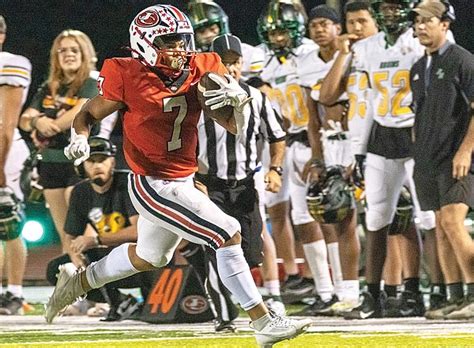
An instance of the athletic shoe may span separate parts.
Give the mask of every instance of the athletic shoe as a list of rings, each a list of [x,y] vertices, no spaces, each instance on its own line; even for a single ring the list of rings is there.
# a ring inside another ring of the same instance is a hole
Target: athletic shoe
[[[19,297],[14,296],[11,292],[7,291],[6,293],[1,295],[2,296],[0,309],[0,315],[23,315],[23,305],[24,299]]]
[[[453,320],[457,320],[474,319],[474,295],[471,294],[464,297],[464,301],[453,311],[445,316],[445,319]]]
[[[345,312],[346,313],[349,312],[353,309],[359,305],[358,300],[352,301],[354,300],[343,300],[335,303],[331,306],[331,309],[335,316],[343,316]]]
[[[384,304],[384,317],[391,318],[396,318],[403,317],[403,316],[400,311],[401,307],[401,299],[396,297],[387,297]]]
[[[312,279],[306,278],[300,278],[302,279],[298,282],[296,281],[286,285],[284,289],[284,295],[289,297],[291,296],[298,297],[311,296],[314,290],[314,282]]]
[[[357,319],[382,318],[384,315],[384,297],[382,292],[378,299],[374,299],[370,293],[365,292],[361,294],[363,298],[361,304],[349,312],[344,314],[344,319],[350,320]]]
[[[237,330],[237,328],[233,321],[222,321],[216,320],[215,323],[215,332],[236,332]]]
[[[255,334],[258,345],[263,348],[270,348],[276,343],[285,340],[291,339],[305,332],[312,324],[312,319],[303,319],[299,320],[291,319],[285,316],[279,316],[270,312],[269,314],[271,318],[267,325],[260,330],[256,330],[251,323],[250,326],[255,329]]]
[[[269,298],[264,302],[268,309],[278,315],[284,315],[286,314],[286,310],[285,306],[282,301],[277,298]]]
[[[425,312],[425,308],[423,298],[423,294],[419,292],[415,293],[410,291],[403,291],[401,295],[401,299],[400,314],[404,317],[417,317],[424,316]]]
[[[430,297],[429,304],[430,302],[429,310],[435,310],[440,308],[446,304],[447,300],[447,299],[445,294],[435,293],[430,293]]]
[[[333,295],[329,301],[324,302],[319,295],[316,296],[316,300],[313,304],[308,306],[297,312],[290,314],[293,316],[333,316],[334,314],[332,306],[339,301],[336,295]]]
[[[282,290],[285,290],[286,288],[290,288],[300,283],[303,279],[302,277],[298,275],[293,275],[295,276],[289,276],[283,283],[281,287]]]
[[[47,323],[51,323],[56,316],[67,306],[75,302],[80,297],[87,293],[83,290],[81,282],[81,276],[82,272],[77,272],[72,275],[68,271],[62,264],[59,268],[58,280],[52,295],[51,295],[45,309],[45,318]]]
[[[426,319],[443,319],[448,315],[459,308],[463,301],[463,299],[459,299],[461,300],[453,301],[447,301],[442,304],[438,308],[431,310],[426,311],[424,315]]]

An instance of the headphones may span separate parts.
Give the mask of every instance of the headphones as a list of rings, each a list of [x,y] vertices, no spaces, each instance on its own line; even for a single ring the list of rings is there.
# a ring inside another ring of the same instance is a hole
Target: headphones
[[[446,8],[445,12],[444,13],[441,18],[442,21],[448,21],[452,23],[456,20],[456,16],[455,13],[454,8],[451,4],[449,0],[440,0],[440,1]]]
[[[104,155],[110,157],[114,157],[117,151],[116,147],[109,139],[96,136],[93,136],[88,139],[88,143],[90,147],[90,153],[89,157],[96,155]],[[81,179],[86,178],[86,173],[82,162],[79,166],[75,167],[76,172]]]

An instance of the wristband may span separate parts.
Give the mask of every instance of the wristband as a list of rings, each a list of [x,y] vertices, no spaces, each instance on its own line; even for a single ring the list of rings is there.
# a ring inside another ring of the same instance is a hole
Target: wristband
[[[270,165],[269,170],[272,170],[276,172],[279,176],[282,176],[283,174],[283,168],[280,166],[271,166]]]

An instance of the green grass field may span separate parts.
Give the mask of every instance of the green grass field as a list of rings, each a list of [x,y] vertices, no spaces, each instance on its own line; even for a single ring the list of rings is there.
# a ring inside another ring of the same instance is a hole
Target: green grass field
[[[154,332],[140,331],[121,332],[104,330],[82,331],[56,333],[53,331],[46,330],[40,331],[0,333],[0,347],[102,347],[106,348],[157,347],[196,348],[200,347],[213,348],[229,347],[244,348],[256,347],[256,343],[250,332],[244,332],[240,334],[199,334],[195,332],[177,331]],[[362,332],[350,333],[310,333],[296,339],[279,343],[274,346],[275,348],[332,347],[463,347],[474,347],[474,335],[464,334],[436,335],[415,335],[411,334]]]
[[[102,323],[99,318],[75,317],[63,317],[56,320],[54,325],[46,325],[43,318],[43,304],[34,304],[26,316],[0,316],[0,347],[83,347],[106,348],[165,347],[188,348],[220,348],[224,347],[253,348],[257,346],[251,330],[248,325],[248,320],[243,314],[238,321],[238,333],[217,334],[214,332],[212,323],[196,324],[174,324],[156,325],[133,321],[126,321],[115,323]],[[426,347],[474,347],[474,322],[463,322],[427,321],[421,318],[417,319],[358,321],[348,321],[332,318],[314,318],[314,324],[309,333],[290,341],[286,341],[276,344],[273,348],[352,347],[407,347],[411,348]],[[288,306],[288,310],[292,312],[302,307],[300,306]]]

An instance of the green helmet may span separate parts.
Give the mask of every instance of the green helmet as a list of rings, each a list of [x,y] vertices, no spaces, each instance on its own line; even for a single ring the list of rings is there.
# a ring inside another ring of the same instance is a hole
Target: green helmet
[[[345,175],[345,168],[338,165],[327,168],[326,177],[319,182],[312,182],[308,188],[306,199],[309,213],[317,222],[322,223],[329,224],[342,222],[351,212],[356,206],[352,187]]]
[[[24,220],[24,215],[23,206],[11,188],[5,187],[0,189],[0,240],[11,240],[16,239],[20,235]]]
[[[263,43],[278,56],[286,56],[293,49],[299,46],[301,43],[306,31],[307,15],[304,7],[299,0],[272,0],[263,12],[258,20],[257,27],[257,31],[261,42]],[[269,39],[269,33],[272,31],[279,29],[288,31],[291,41],[291,47],[278,47],[271,43]]]
[[[188,17],[190,18],[195,34],[197,30],[216,24],[218,25],[220,30],[218,35],[222,35],[230,33],[227,14],[224,11],[218,4],[208,0],[192,0],[188,5]],[[203,48],[199,42],[195,42],[199,48]]]
[[[418,0],[371,0],[371,11],[377,23],[381,30],[388,33],[395,33],[404,31],[408,27],[410,26],[410,13],[414,7]],[[400,11],[397,15],[392,18],[387,17],[380,11],[380,7],[382,3],[386,3],[397,4],[401,5]]]

